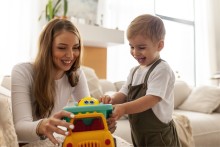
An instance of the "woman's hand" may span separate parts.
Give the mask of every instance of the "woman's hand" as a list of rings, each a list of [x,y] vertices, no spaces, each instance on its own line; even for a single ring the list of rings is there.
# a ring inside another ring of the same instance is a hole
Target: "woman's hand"
[[[74,125],[63,120],[61,119],[65,117],[72,118],[74,117],[74,114],[71,113],[66,111],[61,111],[48,118],[43,119],[42,121],[37,128],[37,131],[39,135],[44,135],[49,138],[49,140],[55,144],[55,145],[59,145],[59,143],[53,135],[54,132],[58,134],[65,135],[63,136],[68,136],[69,134],[69,132],[62,129],[57,126],[59,126],[72,129],[74,128]]]
[[[107,119],[108,128],[111,133],[114,133],[116,129],[117,126],[116,125],[117,123],[115,119],[111,117]]]

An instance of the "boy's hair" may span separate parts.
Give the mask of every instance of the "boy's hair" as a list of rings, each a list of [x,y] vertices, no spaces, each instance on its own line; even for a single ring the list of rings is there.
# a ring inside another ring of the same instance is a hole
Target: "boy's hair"
[[[164,40],[166,31],[165,30],[164,24],[162,20],[159,17],[148,14],[144,14],[137,17],[132,21],[128,27],[127,32],[127,39],[130,39],[138,35],[142,35],[151,39],[151,41],[155,43],[156,42],[162,40]]]

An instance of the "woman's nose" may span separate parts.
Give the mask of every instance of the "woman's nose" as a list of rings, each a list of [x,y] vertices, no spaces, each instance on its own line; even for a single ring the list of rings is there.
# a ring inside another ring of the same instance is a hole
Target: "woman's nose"
[[[66,53],[66,57],[70,57],[69,58],[73,57],[73,50],[72,49],[68,49]]]

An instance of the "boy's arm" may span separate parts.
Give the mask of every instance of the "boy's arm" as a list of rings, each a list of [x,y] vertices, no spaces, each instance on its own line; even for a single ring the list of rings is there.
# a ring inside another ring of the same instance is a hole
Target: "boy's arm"
[[[126,98],[127,96],[121,92],[116,92],[112,97],[111,95],[111,100],[112,98],[111,102],[113,105],[116,104],[121,104],[126,102]]]
[[[131,114],[138,113],[142,112],[151,108],[158,103],[161,99],[160,97],[151,95],[147,95],[145,96],[144,96],[140,98],[133,101],[128,102],[121,104],[115,105],[114,107],[113,118],[114,116],[116,120],[118,119],[125,114]]]
[[[105,95],[99,98],[99,101],[104,103],[105,104],[109,104],[109,103],[114,105],[115,104],[120,104],[125,102],[126,100],[126,95],[120,92],[116,92],[115,94],[111,96],[107,95]]]

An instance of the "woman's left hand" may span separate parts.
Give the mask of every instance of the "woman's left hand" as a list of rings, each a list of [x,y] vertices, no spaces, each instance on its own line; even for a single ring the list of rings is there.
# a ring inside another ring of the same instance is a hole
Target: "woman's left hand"
[[[115,119],[111,117],[107,119],[108,128],[111,133],[114,133],[117,127],[116,125],[117,123]]]

